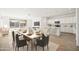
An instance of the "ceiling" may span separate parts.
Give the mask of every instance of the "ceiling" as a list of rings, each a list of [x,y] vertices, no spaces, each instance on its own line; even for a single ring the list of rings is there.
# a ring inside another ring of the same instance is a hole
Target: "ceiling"
[[[53,16],[62,15],[66,14],[75,13],[75,8],[0,8],[0,16],[7,16],[18,17],[22,17],[31,16],[36,17],[40,17]]]

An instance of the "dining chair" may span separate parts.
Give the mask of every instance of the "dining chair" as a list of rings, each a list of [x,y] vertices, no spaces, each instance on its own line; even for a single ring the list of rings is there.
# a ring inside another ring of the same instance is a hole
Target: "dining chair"
[[[32,51],[32,39],[27,36],[23,35],[23,37],[27,42],[28,46],[29,45],[31,44],[31,49]]]
[[[13,50],[15,50],[15,33],[16,32],[12,31],[12,38],[13,38],[12,42]]]
[[[37,46],[39,46],[43,48],[43,52],[44,51],[44,47],[47,46],[47,50],[48,50],[48,46],[49,40],[49,35],[47,36],[46,37],[43,33],[42,35],[42,39],[37,39],[36,41],[36,45],[35,43],[36,47],[36,51],[37,50]]]
[[[24,49],[24,46],[27,46],[27,51],[28,49],[28,47],[27,40],[25,39],[20,40],[19,37],[21,36],[18,34],[16,34],[16,48],[18,48],[18,51],[20,47],[23,47]]]

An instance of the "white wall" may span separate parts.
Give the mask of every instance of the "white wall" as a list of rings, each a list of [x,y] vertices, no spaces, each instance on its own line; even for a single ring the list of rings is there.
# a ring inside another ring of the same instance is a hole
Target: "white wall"
[[[45,17],[41,18],[41,31],[45,33],[46,31],[47,33],[47,22]]]
[[[5,27],[9,28],[9,18],[7,17],[0,17],[0,27]]]
[[[77,21],[76,28],[77,28],[76,31],[77,29],[76,34],[76,46],[79,46],[79,9],[77,9],[77,19],[76,23]]]

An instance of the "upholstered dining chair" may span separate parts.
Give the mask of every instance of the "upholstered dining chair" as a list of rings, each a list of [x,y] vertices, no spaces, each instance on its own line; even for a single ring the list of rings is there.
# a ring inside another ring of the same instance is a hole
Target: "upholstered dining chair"
[[[36,42],[36,49],[37,51],[37,46],[39,46],[43,48],[43,52],[44,51],[44,47],[47,46],[47,50],[48,50],[48,46],[49,40],[49,35],[47,36],[46,37],[43,33],[42,35],[42,39],[37,39]]]
[[[17,34],[16,35],[16,49],[17,47],[19,51],[20,46],[21,47],[27,46],[27,51],[28,49],[28,47],[27,40],[25,39],[20,40],[19,37],[21,35]]]
[[[31,51],[32,49],[32,39],[27,36],[23,35],[23,37],[27,42],[28,45],[31,44]]]

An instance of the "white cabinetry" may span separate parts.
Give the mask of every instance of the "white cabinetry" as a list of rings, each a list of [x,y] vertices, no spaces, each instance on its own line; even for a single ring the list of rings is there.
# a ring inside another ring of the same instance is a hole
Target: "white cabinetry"
[[[61,26],[61,32],[73,33],[77,32],[76,31],[76,27],[75,29],[76,24],[64,24],[62,25]]]

